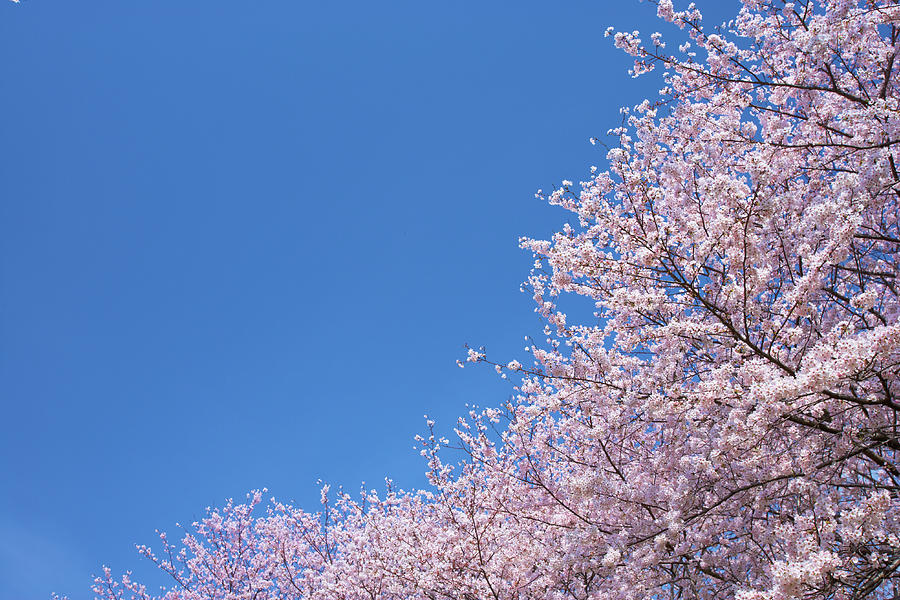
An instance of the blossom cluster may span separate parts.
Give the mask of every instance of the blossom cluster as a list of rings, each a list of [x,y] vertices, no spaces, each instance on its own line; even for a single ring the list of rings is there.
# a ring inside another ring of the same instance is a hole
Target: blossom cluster
[[[900,294],[897,259],[900,248],[900,176],[894,151],[900,143],[900,6],[892,0],[747,0],[730,25],[708,30],[697,7],[676,10],[671,0],[657,0],[658,17],[679,27],[683,38],[671,55],[661,35],[610,31],[616,45],[635,58],[634,76],[654,71],[666,82],[659,98],[631,108],[607,157],[608,169],[539,197],[573,212],[578,226],[567,226],[549,240],[521,240],[536,262],[527,285],[546,324],[547,344],[529,346],[534,364],[491,360],[483,349],[469,351],[466,362],[493,364],[501,374],[516,373],[516,396],[504,405],[470,413],[458,422],[454,444],[466,457],[457,463],[445,460],[447,439],[418,437],[432,487],[418,492],[365,492],[357,498],[323,489],[322,509],[314,515],[253,493],[243,505],[229,502],[189,528],[177,544],[161,536],[161,551],[140,550],[173,578],[164,600],[245,599],[614,600],[684,598],[756,600],[894,598],[900,593]],[[96,580],[95,593],[104,600],[153,597],[128,575],[117,579],[108,571]],[[583,295],[596,305],[596,321],[572,324],[556,303],[563,294]]]

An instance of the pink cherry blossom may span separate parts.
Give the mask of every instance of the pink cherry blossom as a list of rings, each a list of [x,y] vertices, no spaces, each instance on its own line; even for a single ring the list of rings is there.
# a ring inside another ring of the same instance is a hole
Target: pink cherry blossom
[[[529,344],[533,365],[491,359],[483,349],[470,350],[466,359],[520,377],[514,401],[460,418],[453,443],[429,433],[418,438],[432,487],[421,491],[365,491],[357,498],[323,487],[321,511],[311,514],[253,492],[243,504],[228,502],[185,530],[177,543],[162,534],[157,548],[138,549],[172,578],[171,588],[156,597],[130,578],[104,570],[93,588],[98,598],[231,599],[541,599],[737,598],[744,600],[895,598],[900,594],[900,431],[900,309],[897,256],[900,251],[900,175],[893,152],[900,142],[900,5],[891,0],[746,0],[731,26],[709,29],[693,5],[678,10],[671,0],[658,0],[658,17],[679,27],[683,38],[669,47],[658,33],[613,32],[614,44],[635,58],[632,75],[660,72],[666,86],[660,96],[627,110],[627,125],[610,131],[619,142],[608,154],[609,168],[539,196],[574,213],[578,223],[547,240],[521,240],[536,262],[527,286],[546,325],[547,345]],[[574,323],[556,306],[561,294],[583,295],[596,305],[598,320]],[[447,462],[442,449],[450,444],[464,451],[464,461]]]

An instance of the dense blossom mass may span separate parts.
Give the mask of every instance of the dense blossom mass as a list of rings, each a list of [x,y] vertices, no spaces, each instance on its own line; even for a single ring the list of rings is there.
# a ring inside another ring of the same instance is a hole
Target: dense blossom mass
[[[547,241],[523,239],[536,261],[528,285],[547,324],[548,343],[531,346],[534,364],[497,364],[479,350],[468,357],[519,377],[516,398],[500,408],[469,413],[456,428],[465,460],[449,462],[436,435],[420,439],[432,487],[420,492],[368,492],[357,498],[323,489],[321,510],[312,514],[252,493],[247,501],[213,509],[178,540],[140,550],[173,578],[164,600],[239,599],[616,600],[662,598],[736,598],[742,600],[897,598],[900,593],[900,433],[900,309],[898,283],[900,176],[894,150],[900,141],[899,6],[895,0],[745,0],[735,20],[719,28],[704,27],[698,9],[676,10],[670,0],[658,0],[657,13],[682,40],[671,50],[660,35],[610,31],[616,46],[635,57],[633,76],[661,70],[665,86],[659,97],[630,109],[624,126],[614,130],[607,168],[578,185],[568,182],[545,198],[575,213],[578,222]],[[96,580],[95,594],[103,600],[152,597],[140,584],[107,572]],[[556,305],[561,295],[575,293],[596,303],[595,321],[571,324]]]

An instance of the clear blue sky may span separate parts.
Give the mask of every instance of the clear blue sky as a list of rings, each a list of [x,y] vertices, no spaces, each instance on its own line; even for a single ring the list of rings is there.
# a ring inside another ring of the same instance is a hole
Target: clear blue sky
[[[564,179],[586,179],[590,164],[603,164],[603,150],[587,142],[620,122],[618,110],[660,87],[656,80],[634,82],[624,73],[629,61],[601,36],[607,25],[655,31],[654,6],[633,1],[396,2],[25,0],[19,5],[0,0],[0,419],[0,599],[47,599],[51,591],[89,599],[90,575],[106,562],[115,570],[148,571],[132,545],[201,515],[204,508],[257,487],[316,510],[318,478],[356,490],[362,481],[379,486],[386,475],[405,488],[423,485],[424,464],[411,447],[427,412],[447,432],[468,403],[495,405],[512,393],[489,369],[457,369],[465,344],[484,345],[498,358],[520,358],[524,335],[541,333],[529,296],[517,291],[530,266],[530,256],[516,248],[519,235],[546,236],[560,227],[568,214],[543,206],[532,195]],[[734,3],[713,3],[719,21]]]

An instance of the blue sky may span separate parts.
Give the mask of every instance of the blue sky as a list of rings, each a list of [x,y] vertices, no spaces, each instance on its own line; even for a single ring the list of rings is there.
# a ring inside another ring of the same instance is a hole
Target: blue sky
[[[424,485],[422,460],[411,447],[428,413],[448,432],[467,404],[496,405],[513,391],[487,369],[457,369],[465,343],[484,346],[498,359],[522,358],[523,336],[541,334],[529,296],[518,291],[532,260],[516,246],[519,235],[548,236],[569,217],[534,200],[535,189],[587,177],[590,164],[603,165],[603,150],[587,142],[620,123],[619,106],[635,103],[660,86],[657,80],[629,80],[626,60],[602,34],[607,25],[655,31],[654,6],[631,1],[503,2],[336,2],[197,0],[191,2],[26,0],[0,3],[0,359],[0,598],[47,598],[53,590],[83,600],[101,564],[148,573],[132,545],[201,515],[204,508],[258,487],[316,510],[318,478],[356,490],[362,481],[378,486],[387,475],[405,489]],[[723,20],[733,3],[706,2],[711,20]]]

